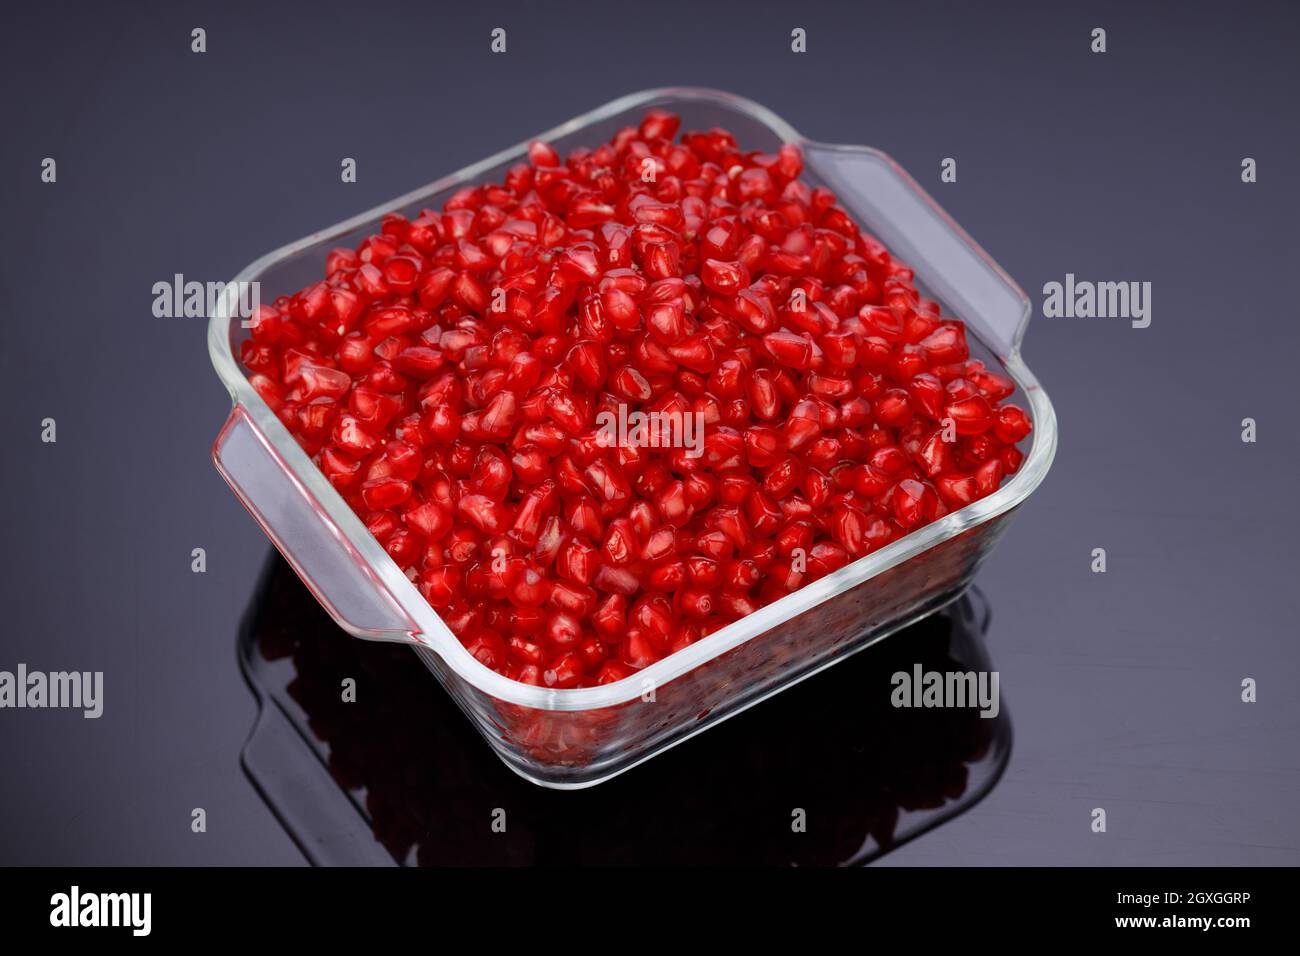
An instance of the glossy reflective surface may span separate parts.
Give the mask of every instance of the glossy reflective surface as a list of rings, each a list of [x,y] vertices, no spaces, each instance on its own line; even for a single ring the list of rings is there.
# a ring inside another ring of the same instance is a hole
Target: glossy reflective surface
[[[240,639],[240,659],[264,710],[243,757],[250,776],[307,855],[319,863],[376,862],[376,841],[393,861],[425,865],[607,863],[829,865],[867,862],[972,805],[994,784],[1010,752],[1010,722],[1005,704],[995,718],[982,718],[976,709],[908,709],[891,706],[894,673],[990,671],[982,642],[990,614],[978,591],[824,672],[592,791],[545,791],[518,778],[499,762],[410,650],[405,647],[354,640],[332,622],[278,554],[269,563]]]

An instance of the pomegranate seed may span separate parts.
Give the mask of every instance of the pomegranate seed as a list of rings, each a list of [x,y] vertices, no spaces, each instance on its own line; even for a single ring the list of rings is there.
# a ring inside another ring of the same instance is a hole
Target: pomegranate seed
[[[749,285],[750,278],[748,269],[742,262],[734,261],[727,262],[714,259],[706,259],[700,269],[700,278],[704,285],[712,291],[725,295],[736,295],[740,290]]]
[[[404,519],[407,524],[424,538],[435,540],[443,536],[451,528],[451,517],[447,510],[436,503],[430,501],[422,504],[406,512]]]
[[[542,574],[520,561],[516,564],[512,563],[506,572],[506,592],[511,602],[520,607],[529,608],[541,606],[551,595],[552,585]]]
[[[461,594],[462,571],[453,564],[438,567],[429,567],[419,575],[419,591],[434,608],[448,608]]]
[[[459,500],[456,512],[480,531],[494,533],[504,529],[506,521],[506,512],[504,507],[490,498],[482,495],[466,495]]]
[[[801,335],[787,331],[774,331],[762,337],[763,344],[768,353],[779,363],[788,367],[801,370],[809,368],[812,362],[813,351],[811,342]]]
[[[998,409],[993,426],[994,433],[999,440],[1009,445],[1013,445],[1027,436],[1032,428],[1028,417],[1024,411],[1013,405],[1006,405]]]
[[[987,430],[993,425],[994,415],[991,405],[982,395],[975,395],[949,404],[945,408],[946,416],[952,420],[959,435],[977,435]]]
[[[937,494],[930,486],[914,479],[905,479],[896,485],[893,494],[893,508],[896,519],[903,528],[910,528],[934,518],[937,504]]]

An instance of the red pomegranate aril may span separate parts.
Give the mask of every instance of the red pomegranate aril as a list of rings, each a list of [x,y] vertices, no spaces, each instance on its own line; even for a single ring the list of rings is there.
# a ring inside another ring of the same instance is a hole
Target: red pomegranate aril
[[[457,505],[457,514],[466,520],[481,532],[494,533],[504,530],[506,526],[506,510],[503,505],[484,495],[473,494],[462,496]]]
[[[592,582],[600,565],[600,552],[593,544],[577,537],[571,537],[560,547],[556,562],[556,573],[568,580],[585,586]]]
[[[584,476],[598,503],[605,507],[617,509],[631,496],[632,490],[625,477],[609,462],[603,459],[598,459],[586,467]]]
[[[945,416],[944,404],[948,397],[940,378],[929,373],[920,373],[912,378],[907,387],[907,394],[913,409],[925,418],[935,421],[941,421]]]
[[[981,368],[967,371],[966,376],[973,383],[990,402],[998,402],[1013,394],[1015,386],[1013,381],[1009,378],[1000,374]]]
[[[547,642],[553,647],[565,650],[575,647],[582,640],[582,630],[581,623],[577,617],[562,611],[555,611],[547,618],[543,633]]]
[[[405,523],[426,539],[435,540],[443,536],[449,529],[451,525],[451,516],[445,508],[429,500],[406,512],[404,516]]]
[[[408,381],[394,369],[389,362],[383,361],[375,364],[366,376],[364,380],[367,385],[382,393],[394,394],[405,391]]]
[[[981,395],[976,395],[947,405],[944,410],[945,416],[953,421],[958,435],[977,435],[987,430],[992,426],[994,419],[993,410],[988,401]]]
[[[1002,450],[1001,459],[1004,465],[1004,473],[1008,475],[1013,474],[1018,471],[1024,459],[1024,454],[1019,448],[1012,446],[1008,446]]]
[[[849,561],[849,554],[841,545],[827,541],[816,543],[808,552],[806,564],[809,574],[816,578],[822,577],[846,565]]]
[[[566,357],[566,364],[584,386],[590,389],[598,389],[604,384],[607,373],[605,357],[605,349],[600,343],[593,340],[584,340],[575,344]]]
[[[948,402],[955,402],[982,395],[974,384],[960,375],[956,375],[944,380],[942,376],[938,376],[943,382]]]
[[[935,480],[935,486],[940,497],[952,508],[959,508],[971,503],[978,497],[978,487],[975,479],[972,475],[953,474],[939,475]]]
[[[414,481],[420,473],[422,464],[420,452],[416,447],[401,439],[395,439],[387,443],[384,459],[388,465],[393,476],[410,481]]]
[[[632,366],[622,366],[611,373],[609,384],[612,391],[626,400],[636,402],[647,402],[653,394],[653,390],[644,376]]]
[[[379,448],[379,440],[363,428],[361,423],[356,417],[344,414],[340,416],[335,425],[332,435],[332,441],[342,451],[356,458],[364,458]]]
[[[594,576],[593,583],[596,588],[601,591],[621,594],[625,596],[635,594],[640,586],[640,582],[636,575],[629,570],[616,568],[605,564],[600,564]]]
[[[479,426],[485,435],[493,438],[502,439],[509,436],[518,420],[518,401],[513,392],[503,391],[495,396],[483,411]]]
[[[891,428],[897,428],[907,424],[912,419],[913,411],[908,392],[899,388],[891,388],[886,390],[875,399],[872,408],[875,420],[883,426]]]
[[[901,449],[893,445],[887,445],[875,450],[869,458],[868,463],[871,467],[879,470],[889,476],[896,476],[905,472],[908,467],[908,459]]]
[[[830,526],[835,539],[851,556],[858,556],[865,553],[865,534],[867,519],[863,513],[855,509],[843,506],[839,506],[832,511]]]
[[[673,593],[679,590],[687,581],[689,577],[685,564],[680,561],[671,561],[652,568],[642,579],[642,586],[649,591],[664,593]]]
[[[511,602],[520,607],[528,608],[541,606],[551,594],[552,584],[536,570],[519,561],[518,563],[511,562],[506,571],[506,592]]]
[[[775,361],[787,367],[802,370],[809,368],[813,358],[812,343],[802,335],[787,331],[775,331],[763,336],[762,341],[767,352]]]
[[[394,367],[402,374],[421,381],[428,379],[442,366],[445,360],[441,353],[431,348],[424,346],[412,346],[404,349],[397,354],[393,360]]]
[[[946,440],[942,429],[936,429],[921,445],[914,457],[918,465],[920,465],[926,476],[932,478],[951,469],[955,464],[955,455],[953,443]]]
[[[436,609],[448,608],[461,594],[462,571],[455,564],[428,568],[421,573],[418,580],[419,589],[423,597]]]
[[[924,338],[919,343],[926,353],[927,358],[933,366],[965,361],[969,354],[963,327],[953,323],[940,326]]]
[[[390,290],[383,277],[382,271],[372,263],[367,262],[360,267],[355,274],[354,280],[359,291],[370,298],[381,298],[387,295]]]
[[[723,261],[711,258],[704,261],[700,269],[700,278],[707,289],[725,295],[735,295],[743,288],[749,285],[750,278],[749,269],[740,261]]]
[[[715,607],[714,596],[710,591],[703,588],[693,588],[682,591],[681,600],[681,607],[684,614],[693,619],[702,621],[707,620],[715,613]]]
[[[399,529],[390,536],[385,544],[385,549],[393,559],[404,571],[412,566],[419,555],[421,546],[418,538],[412,533],[404,529]]]
[[[904,330],[904,322],[892,309],[875,305],[866,305],[859,311],[859,319],[862,325],[869,335],[878,336],[890,343],[899,341],[903,338]]]
[[[587,619],[596,609],[598,598],[597,592],[592,588],[566,581],[552,581],[547,604],[556,609],[565,612],[581,620]]]
[[[629,564],[638,548],[630,520],[624,517],[610,522],[602,547],[602,561],[617,567]]]
[[[526,546],[539,545],[552,499],[544,485],[530,491],[520,504],[515,514],[510,533],[522,544]]]
[[[1011,405],[1005,405],[997,410],[993,427],[994,433],[999,440],[1009,445],[1013,445],[1020,441],[1028,435],[1031,429],[1031,423],[1025,412],[1017,406]]]
[[[901,527],[911,528],[934,519],[937,502],[937,494],[931,486],[913,479],[904,479],[894,487],[892,504],[895,517]]]
[[[576,653],[566,653],[556,657],[543,672],[542,677],[543,684],[548,687],[559,688],[571,688],[577,686],[585,673],[585,664],[580,654]]]
[[[322,398],[336,400],[346,393],[351,385],[351,379],[347,372],[336,369],[305,363],[301,367],[301,387],[304,401],[311,401]]]
[[[974,475],[976,483],[978,496],[982,497],[993,493],[1001,483],[1005,473],[1005,468],[1001,458],[992,458],[976,468]]]
[[[772,373],[765,369],[755,369],[749,377],[747,393],[754,415],[760,419],[769,420],[776,418],[780,410],[780,400]]]
[[[545,660],[545,652],[542,645],[528,637],[516,634],[508,639],[507,645],[510,656],[527,665],[540,665]]]

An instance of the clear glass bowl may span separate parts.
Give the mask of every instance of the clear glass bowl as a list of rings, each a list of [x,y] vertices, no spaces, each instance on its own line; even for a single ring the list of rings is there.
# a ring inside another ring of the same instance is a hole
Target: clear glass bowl
[[[209,352],[234,406],[212,452],[219,471],[327,611],[343,628],[360,638],[408,642],[507,765],[530,781],[551,788],[581,788],[603,782],[942,607],[963,592],[1006,528],[1011,512],[1041,483],[1051,465],[1058,437],[1052,403],[1020,357],[1019,346],[1032,310],[1027,296],[893,160],[872,148],[810,142],[765,107],[731,94],[704,89],[668,88],[627,95],[537,136],[561,150],[597,145],[656,105],[681,114],[684,129],[726,126],[746,149],[773,150],[784,141],[803,149],[806,180],[832,188],[856,221],[916,271],[918,283],[971,333],[972,354],[1012,376],[1034,425],[1023,466],[998,491],[942,518],[620,681],[586,689],[551,689],[519,683],[486,668],[467,652],[249,384],[235,356],[246,331],[237,315],[237,283],[259,281],[263,302],[318,281],[328,251],[377,231],[384,213],[436,207],[465,184],[500,180],[509,166],[526,156],[526,141],[368,212],[303,238],[257,260],[238,275],[209,325]]]

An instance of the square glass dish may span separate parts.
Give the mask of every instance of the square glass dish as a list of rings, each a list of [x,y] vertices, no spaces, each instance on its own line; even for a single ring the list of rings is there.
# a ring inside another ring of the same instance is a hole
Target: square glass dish
[[[602,782],[892,633],[959,597],[1000,537],[1014,509],[1040,484],[1052,463],[1058,434],[1051,402],[1020,357],[1020,343],[1032,309],[1026,295],[894,161],[872,148],[811,142],[763,106],[730,94],[705,89],[669,88],[630,94],[537,136],[560,150],[597,145],[656,106],[678,113],[686,130],[725,126],[745,149],[771,150],[792,142],[804,151],[804,180],[831,188],[859,225],[915,270],[919,287],[967,326],[972,354],[1013,378],[1034,426],[1022,466],[998,490],[776,601],[622,680],[592,688],[554,689],[520,683],[491,670],[472,657],[250,385],[236,358],[247,333],[237,311],[239,284],[259,282],[263,301],[295,292],[320,278],[328,251],[378,231],[382,215],[439,206],[461,186],[500,179],[511,165],[526,157],[528,140],[397,199],[265,255],[236,276],[209,325],[208,344],[214,367],[233,397],[233,409],[213,448],[216,467],[323,606],[344,629],[358,637],[409,643],[505,763],[533,783],[554,788],[580,788]]]

